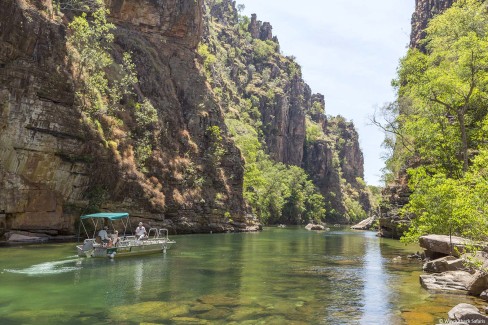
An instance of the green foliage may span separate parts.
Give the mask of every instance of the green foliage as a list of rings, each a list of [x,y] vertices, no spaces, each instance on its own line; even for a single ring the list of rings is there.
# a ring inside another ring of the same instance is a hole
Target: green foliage
[[[306,130],[305,128],[306,134],[306,142],[308,143],[320,140],[327,140],[327,138],[325,134],[321,125],[311,120],[309,116],[306,116],[306,121],[305,119],[306,125]]]
[[[143,103],[136,103],[134,113],[135,118],[137,123],[140,128],[145,129],[156,124],[158,119],[157,111],[152,104],[148,99],[144,99]]]
[[[66,39],[70,49],[69,54],[78,72],[76,83],[78,88],[77,95],[83,109],[93,116],[97,114],[114,113],[121,98],[132,94],[133,85],[138,82],[135,66],[129,53],[123,53],[122,64],[115,64],[110,51],[114,38],[113,32],[115,25],[107,21],[108,10],[104,7],[103,2],[98,1],[96,8],[90,15],[84,12],[74,17],[72,22],[68,25],[69,33]],[[107,73],[111,67],[117,74],[109,79]]]
[[[70,53],[72,60],[78,63],[78,78],[85,80],[82,91],[79,95],[83,103],[84,108],[88,109],[90,107],[93,112],[105,106],[103,100],[103,96],[107,95],[109,88],[108,81],[104,69],[110,66],[113,62],[112,58],[108,51],[110,44],[113,42],[114,36],[111,32],[116,27],[112,24],[107,22],[106,16],[109,11],[104,8],[100,8],[93,13],[89,22],[86,12],[76,17],[68,26],[70,33],[67,40],[72,49]]]
[[[210,157],[214,166],[220,166],[223,157],[225,153],[225,149],[223,145],[223,139],[221,134],[221,130],[219,126],[209,126],[206,131],[206,135],[210,140]]]
[[[310,114],[308,115],[325,114],[325,109],[320,102],[317,101],[313,103],[311,108],[308,113]]]
[[[402,59],[394,85],[398,90],[399,100],[389,111],[396,114],[394,119],[388,118],[387,131],[394,135],[387,143],[393,151],[388,162],[390,170],[398,171],[407,160],[419,167],[409,169],[409,186],[413,192],[408,204],[401,210],[405,217],[411,218],[411,226],[402,239],[407,242],[417,241],[419,236],[431,233],[457,235],[476,240],[486,240],[488,236],[488,176],[487,169],[488,131],[487,127],[488,83],[488,15],[485,1],[467,0],[455,2],[451,8],[431,20],[427,29],[424,44],[427,51],[410,50],[406,57]]]
[[[407,242],[412,241],[417,241],[419,236],[432,233],[439,234],[451,234],[473,239],[486,239],[488,235],[488,220],[487,216],[488,208],[488,176],[485,171],[486,165],[475,164],[463,179],[448,178],[443,174],[430,175],[423,166],[410,171],[411,177],[411,187],[413,191],[409,202],[403,209],[404,213],[416,216],[412,221],[412,225],[402,240]],[[484,164],[487,156],[485,151],[478,161]]]
[[[258,133],[253,126],[236,119],[226,119],[226,123],[237,145],[240,149],[246,161],[244,179],[244,197],[250,205],[255,213],[259,216],[262,222],[272,224],[280,223],[297,224],[313,220],[319,221],[325,218],[324,198],[319,193],[304,171],[300,167],[286,165],[272,161],[264,151],[261,143],[258,139]]]
[[[362,207],[359,202],[352,197],[347,195],[344,199],[344,203],[346,210],[346,216],[351,222],[355,222],[360,221],[366,218],[367,218],[367,214]]]
[[[253,42],[253,47],[254,55],[255,59],[259,61],[263,61],[267,59],[275,53],[276,53],[276,43],[273,42],[268,40],[264,41],[263,41],[259,39],[254,39]]]
[[[209,49],[208,45],[203,43],[200,43],[197,49],[197,53],[203,58],[204,70],[208,79],[211,80],[211,69],[212,65],[216,62],[217,59],[215,55],[210,52]]]
[[[417,50],[411,50],[401,63],[396,84],[400,86],[399,95],[410,100],[414,109],[403,122],[402,128],[414,138],[414,147],[419,156],[428,163],[432,163],[435,169],[440,169],[450,177],[460,177],[467,171],[469,164],[469,149],[477,145],[474,137],[476,121],[486,113],[485,102],[488,95],[488,17],[485,3],[474,0],[458,1],[443,14],[433,18],[426,30],[427,35],[425,41],[427,53],[423,53]]]

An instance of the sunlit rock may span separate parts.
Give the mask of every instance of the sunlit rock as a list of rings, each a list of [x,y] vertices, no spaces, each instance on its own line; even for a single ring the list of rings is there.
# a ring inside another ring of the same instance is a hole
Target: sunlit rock
[[[428,290],[433,291],[447,291],[452,293],[456,293],[467,294],[468,288],[469,283],[471,279],[471,273],[464,271],[449,271],[449,272],[430,274],[426,274],[420,275],[420,282],[423,287]]]
[[[464,303],[461,303],[452,308],[448,313],[449,320],[456,321],[464,321],[470,324],[488,324],[488,318],[480,313],[479,309],[472,305]]]
[[[441,272],[460,270],[464,269],[463,259],[458,258],[451,256],[447,256],[435,260],[427,261],[423,266],[423,271],[431,273],[443,273]]]

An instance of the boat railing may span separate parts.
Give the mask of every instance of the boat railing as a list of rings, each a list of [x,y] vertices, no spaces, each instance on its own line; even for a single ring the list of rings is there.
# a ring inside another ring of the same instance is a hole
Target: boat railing
[[[147,234],[147,238],[150,239],[158,239],[159,237],[159,233],[157,229],[158,228],[150,228]]]
[[[168,236],[169,236],[168,229],[162,228],[160,229],[159,229],[158,233],[158,237],[161,238],[168,240],[169,239]]]

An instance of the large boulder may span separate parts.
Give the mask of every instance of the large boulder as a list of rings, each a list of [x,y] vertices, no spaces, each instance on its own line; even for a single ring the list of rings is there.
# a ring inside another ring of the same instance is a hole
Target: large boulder
[[[444,272],[449,271],[463,270],[465,268],[463,259],[450,256],[446,256],[435,260],[427,261],[423,266],[424,272],[433,273],[440,273]]]
[[[448,313],[449,320],[457,322],[464,322],[468,324],[488,324],[488,318],[480,313],[479,309],[472,305],[464,303],[461,303],[451,309]]]
[[[476,273],[471,277],[471,279],[468,284],[467,288],[470,295],[474,295],[478,296],[479,295],[484,291],[488,289],[488,274],[483,271],[478,271],[474,272]]]
[[[419,243],[421,247],[425,249],[426,256],[430,258],[435,258],[450,255],[458,257],[464,253],[466,249],[466,245],[470,244],[470,241],[464,238],[455,236],[439,235],[426,235],[419,238]]]
[[[467,254],[463,257],[467,259],[471,259],[471,262],[479,264],[479,266],[476,271],[473,275],[468,285],[468,292],[469,294],[478,296],[484,291],[488,289],[488,275],[486,271],[488,268],[488,253],[480,251],[475,254],[470,254],[472,258],[469,258]]]
[[[430,291],[443,292],[466,294],[467,293],[469,284],[471,280],[472,276],[469,272],[463,271],[450,271],[441,273],[427,274],[420,275],[420,282],[422,286],[426,289]]]

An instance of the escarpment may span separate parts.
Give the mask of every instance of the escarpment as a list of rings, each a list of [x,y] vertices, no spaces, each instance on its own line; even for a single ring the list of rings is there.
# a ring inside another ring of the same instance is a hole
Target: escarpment
[[[106,109],[100,109],[86,94],[87,80],[68,40],[73,33],[68,24],[81,12],[60,2],[54,6],[51,0],[4,0],[0,14],[0,169],[0,235],[15,232],[45,234],[49,236],[73,235],[78,215],[94,211],[126,211],[149,226],[164,227],[175,233],[250,231],[260,229],[260,224],[251,212],[246,195],[255,195],[251,185],[244,189],[245,162],[227,122],[235,122],[253,132],[266,153],[273,161],[305,169],[325,199],[329,220],[344,223],[358,217],[357,211],[368,211],[369,203],[363,179],[363,159],[354,125],[340,117],[326,117],[324,96],[313,93],[302,77],[301,70],[294,58],[283,56],[271,24],[239,15],[234,1],[206,2],[202,0],[105,0],[109,22],[115,25],[108,52],[114,63],[102,70],[109,78],[119,76],[125,55],[130,54],[138,81],[131,85],[133,89]],[[225,60],[214,60],[219,54],[224,48]],[[140,112],[154,112],[154,120]]]
[[[281,55],[277,36],[273,35],[271,23],[259,21],[255,13],[249,18],[238,14],[234,1],[225,0],[215,3],[208,0],[204,39],[209,51],[218,59],[208,70],[208,75],[227,115],[241,119],[243,115],[252,114],[253,120],[257,120],[256,128],[261,140],[265,143],[266,151],[274,161],[302,167],[309,175],[325,199],[328,219],[331,222],[347,223],[356,218],[362,218],[351,211],[370,211],[370,201],[364,183],[363,157],[354,125],[341,117],[329,117],[325,115],[325,103],[324,96],[320,94],[313,94],[309,85],[303,80],[300,67],[293,57]],[[245,111],[236,107],[243,106],[235,97],[247,99],[248,105]],[[308,137],[309,132],[314,134]]]
[[[451,7],[455,0],[416,0],[415,5],[415,10],[412,16],[411,23],[410,48],[416,48],[423,49],[424,47],[420,42],[425,36],[424,30],[427,26],[430,19],[436,15],[441,13],[450,7]]]
[[[157,112],[157,122],[145,130],[138,129],[130,103],[122,103],[122,109],[112,115],[98,114],[96,121],[89,119],[79,106],[75,88],[77,75],[68,59],[66,16],[53,10],[51,1],[37,0],[28,1],[4,0],[0,14],[0,209],[0,232],[25,231],[61,235],[74,233],[75,217],[92,209],[124,210],[153,226],[165,226],[174,232],[243,231],[258,229],[258,224],[247,212],[242,193],[243,162],[239,151],[228,137],[222,114],[199,69],[195,49],[202,32],[202,2],[193,0],[175,1],[106,1],[112,14],[109,18],[116,26],[111,54],[117,62],[125,51],[131,51],[139,80],[135,87],[136,95],[149,101]],[[137,153],[143,147],[148,155],[143,163],[139,162]],[[220,150],[218,156],[214,153],[217,146]]]

